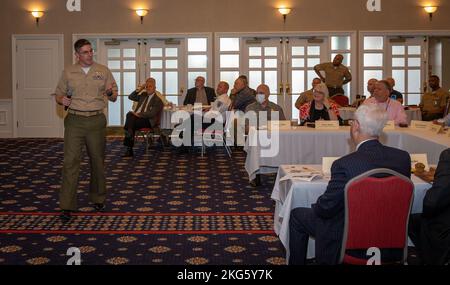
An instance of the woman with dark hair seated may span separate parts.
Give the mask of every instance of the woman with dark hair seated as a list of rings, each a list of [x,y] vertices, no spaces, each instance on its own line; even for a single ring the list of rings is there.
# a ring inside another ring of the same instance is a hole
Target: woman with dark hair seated
[[[302,125],[308,122],[314,122],[318,120],[339,120],[340,124],[342,124],[342,120],[339,115],[338,105],[335,103],[328,100],[328,90],[327,86],[323,82],[314,87],[313,92],[314,100],[301,106],[300,111],[300,120]]]

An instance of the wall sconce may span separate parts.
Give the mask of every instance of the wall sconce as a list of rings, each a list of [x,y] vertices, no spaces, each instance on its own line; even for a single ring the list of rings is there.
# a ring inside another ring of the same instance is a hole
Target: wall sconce
[[[42,11],[31,11],[32,16],[36,19],[36,26],[39,26],[39,22],[40,18],[44,15],[44,12]]]
[[[147,9],[138,9],[135,11],[138,16],[140,17],[141,23],[142,24],[143,24],[143,20],[144,16],[146,16],[148,14],[149,10]]]
[[[286,22],[286,18],[287,16],[291,11],[291,9],[289,8],[278,8],[279,13],[283,15],[283,19],[284,23]]]
[[[422,8],[429,14],[430,21],[432,21],[432,17],[434,12],[436,12],[438,7],[436,6],[426,6]]]

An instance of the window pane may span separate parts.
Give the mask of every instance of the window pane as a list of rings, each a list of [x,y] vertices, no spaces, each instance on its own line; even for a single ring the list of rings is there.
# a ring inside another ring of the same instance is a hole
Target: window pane
[[[421,74],[420,70],[408,70],[408,93],[420,93],[421,87],[420,89],[421,83]]]
[[[364,53],[364,66],[367,67],[374,67],[383,66],[383,54],[379,54],[371,53],[370,54],[366,53],[365,55]]]
[[[305,48],[303,46],[299,46],[297,47],[293,46],[292,49],[292,56],[303,56],[305,53]]]
[[[249,62],[249,67],[252,68],[261,68],[262,66],[262,60],[260,59],[250,59]]]
[[[367,97],[368,96],[370,95],[366,88],[367,84],[368,81],[373,78],[379,80],[383,79],[383,71],[381,70],[365,70],[364,73],[364,93]]]
[[[163,56],[162,52],[162,48],[151,48],[150,51],[150,57],[161,57]]]
[[[421,65],[421,59],[419,58],[408,58],[408,66],[411,67],[420,67]]]
[[[392,46],[392,54],[395,55],[405,55],[405,46]]]
[[[277,59],[265,59],[265,68],[277,68]]]
[[[150,72],[150,77],[154,78],[156,82],[156,89],[163,93],[166,93],[166,88],[164,88],[163,83],[163,73],[161,72]]]
[[[166,53],[166,57],[177,57],[178,55],[178,48],[167,48],[165,49]]]
[[[166,72],[166,94],[171,95],[177,95],[178,93],[178,72]]]
[[[136,88],[136,72],[124,72],[123,75],[123,80],[124,78],[123,84],[124,90],[123,90],[125,95],[131,94]]]
[[[250,71],[249,74],[249,84],[250,88],[256,89],[262,82],[262,72],[260,71]]]
[[[295,68],[303,68],[305,66],[305,62],[304,58],[293,58],[292,61],[292,67]]]
[[[109,62],[108,60],[108,68],[111,69],[120,69],[121,65],[120,67],[120,61],[116,60],[118,61],[114,60],[110,60]]]
[[[303,71],[298,71],[294,70],[293,72],[292,70],[292,93],[297,95],[296,96],[292,95],[292,119],[298,119],[299,117],[299,111],[295,106],[296,101],[298,98],[300,93],[304,92],[305,90],[305,72]]]
[[[195,87],[195,79],[199,76],[200,76],[204,77],[206,82],[207,82],[207,76],[206,72],[189,72],[188,75],[188,88],[191,88]]]
[[[408,46],[408,54],[411,55],[420,55],[421,53],[421,46]]]
[[[277,71],[265,71],[265,81],[264,83],[269,86],[271,93],[272,94],[276,94],[278,93],[277,86],[278,86]]]
[[[189,55],[188,58],[188,68],[207,68],[207,56],[205,55]]]
[[[205,38],[192,38],[188,39],[188,51],[191,52],[206,52],[207,50],[207,39]]]
[[[410,105],[418,105],[420,104],[421,94],[408,94],[407,97],[407,104]]]
[[[265,56],[277,56],[277,47],[265,47]]]
[[[405,65],[405,58],[392,58],[392,66],[395,67],[404,67]]]
[[[128,112],[133,110],[133,107],[134,101],[130,100],[127,98],[123,98],[124,100],[124,114],[126,115]]]
[[[121,103],[122,97],[118,97],[116,102],[109,102],[108,107],[108,125],[111,126],[118,126],[122,125],[121,122],[121,113],[120,109],[121,107]]]
[[[317,78],[317,75],[315,71],[313,70],[308,70],[307,75],[308,78],[307,79],[308,84],[311,85],[312,82],[314,78]],[[308,89],[309,87],[307,86],[306,88]]]
[[[239,76],[239,71],[223,71],[221,72],[220,73],[220,81],[224,81],[228,83],[230,86],[230,91],[232,87],[234,83],[234,82]]]
[[[307,61],[308,67],[313,67],[318,64],[320,64],[320,58],[308,58]]]
[[[383,48],[383,41],[384,41],[383,37],[376,37],[366,36],[368,37],[364,37],[364,49],[367,50],[382,50]]]
[[[260,47],[250,47],[249,50],[249,56],[261,56],[262,54],[262,48]]]
[[[265,84],[269,86],[271,94],[277,94],[278,92],[278,86],[277,71],[266,71],[265,74]],[[274,95],[269,97],[269,100],[275,103],[278,103],[278,96]]]
[[[162,69],[163,64],[162,61],[163,60],[151,60],[150,63],[150,68],[153,69]]]
[[[111,58],[120,58],[120,49],[108,49],[108,57]]]
[[[123,49],[123,57],[128,57],[135,58],[136,56],[136,49]]]
[[[350,37],[348,36],[336,36],[331,38],[333,39],[331,40],[332,44],[332,50],[350,50]]]
[[[220,55],[220,67],[223,68],[239,68],[239,55],[237,54],[235,55]]]
[[[120,72],[112,72],[112,74],[116,82],[118,90],[119,95],[122,95],[123,93],[123,91],[121,89],[121,76]]]
[[[174,59],[176,60],[166,60],[166,68],[169,69],[177,69],[178,67],[178,60]]]
[[[350,66],[351,64],[351,55],[348,53],[340,53],[342,54],[344,58],[342,64],[346,66]],[[337,53],[333,53],[331,57],[331,61],[333,61],[334,57],[338,54]]]
[[[296,70],[292,71],[292,93],[297,94],[301,93],[305,91],[305,72],[302,70]]]
[[[238,51],[240,50],[239,45],[239,38],[220,38],[220,51]]]
[[[128,61],[124,61],[123,63],[124,67],[122,68],[127,69],[136,69],[136,61],[132,60],[132,61],[130,60]]]
[[[395,80],[395,84],[396,83],[394,88],[402,93],[406,92],[405,91],[405,71],[403,70],[393,70],[392,72],[392,76]]]
[[[308,56],[309,55],[315,55],[319,56],[320,54],[320,46],[309,46],[307,49]]]

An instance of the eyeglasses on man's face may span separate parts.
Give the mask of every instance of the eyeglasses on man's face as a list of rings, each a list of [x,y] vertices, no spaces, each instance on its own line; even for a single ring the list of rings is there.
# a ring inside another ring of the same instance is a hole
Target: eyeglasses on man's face
[[[94,50],[92,49],[84,51],[77,52],[79,53],[77,54],[84,56],[92,54],[94,54]]]

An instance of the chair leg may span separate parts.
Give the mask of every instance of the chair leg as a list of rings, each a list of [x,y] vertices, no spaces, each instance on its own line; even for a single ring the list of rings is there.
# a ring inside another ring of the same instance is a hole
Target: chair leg
[[[223,139],[223,143],[229,157],[230,158],[232,157],[232,153],[231,148],[227,145],[226,141],[226,137],[224,134]]]

